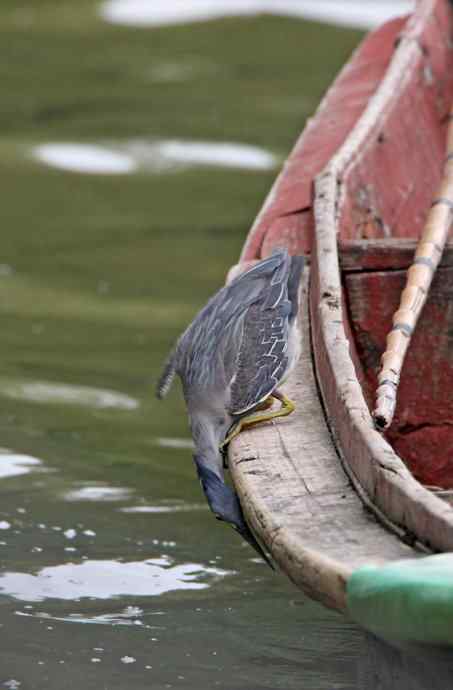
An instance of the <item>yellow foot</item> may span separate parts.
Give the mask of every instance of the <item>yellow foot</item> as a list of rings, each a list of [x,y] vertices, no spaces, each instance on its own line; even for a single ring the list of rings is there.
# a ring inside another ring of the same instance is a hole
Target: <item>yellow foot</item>
[[[274,391],[268,398],[257,406],[252,413],[240,419],[230,430],[224,441],[219,447],[222,452],[233,438],[239,434],[242,430],[246,428],[262,422],[269,421],[275,418],[289,415],[294,411],[295,407],[294,403],[282,393]],[[272,406],[274,398],[281,402],[281,407],[274,411],[266,411]]]

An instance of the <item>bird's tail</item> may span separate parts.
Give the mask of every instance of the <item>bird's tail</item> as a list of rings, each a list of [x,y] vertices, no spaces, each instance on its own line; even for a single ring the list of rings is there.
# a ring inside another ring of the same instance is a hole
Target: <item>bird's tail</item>
[[[156,396],[158,399],[162,399],[166,396],[170,389],[176,372],[176,350],[173,350],[170,354],[166,362],[162,373],[158,381],[156,388]]]

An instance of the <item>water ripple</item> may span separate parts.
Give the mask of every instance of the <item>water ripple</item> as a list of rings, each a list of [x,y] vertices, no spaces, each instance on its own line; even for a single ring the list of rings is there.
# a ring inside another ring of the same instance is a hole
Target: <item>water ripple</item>
[[[55,616],[48,613],[39,611],[35,612],[17,611],[14,613],[18,616],[65,622],[74,623],[102,625],[106,625],[114,627],[119,626],[145,626],[142,618],[144,611],[140,607],[132,606],[128,606],[123,611],[114,613],[109,613],[91,616],[78,613],[71,613],[61,616]],[[144,627],[155,629],[162,628],[162,626],[153,626],[147,625]],[[163,615],[163,612],[153,612],[153,615]]]
[[[136,409],[140,404],[137,400],[126,395],[115,391],[71,384],[40,381],[28,382],[13,380],[0,379],[0,394],[11,398],[43,403],[56,403],[81,405],[96,408],[113,408],[129,410]]]
[[[125,513],[152,513],[156,514],[163,513],[191,512],[196,511],[202,511],[207,510],[208,507],[206,503],[198,503],[194,504],[178,504],[156,505],[142,505],[120,508],[119,511]]]
[[[69,143],[47,143],[34,148],[33,154],[39,160],[53,167],[82,173],[99,174],[122,174],[134,172],[137,166],[134,160],[127,154],[110,150],[103,147],[91,144]]]
[[[129,499],[132,493],[131,489],[122,487],[94,486],[85,486],[68,491],[63,494],[63,499],[67,501],[93,501],[97,502],[101,501],[105,502],[116,501],[121,501]]]
[[[255,146],[232,142],[198,141],[173,139],[169,140],[143,140],[138,139],[99,144],[59,142],[42,144],[33,148],[32,155],[41,162],[56,168],[73,172],[93,174],[122,174],[140,171],[157,174],[177,172],[191,167],[204,166],[262,171],[273,169],[278,163],[277,158],[270,152]]]
[[[160,447],[166,448],[188,450],[194,450],[195,446],[193,440],[188,438],[159,437],[155,439],[154,444]]]
[[[34,467],[42,465],[42,462],[37,458],[30,456],[21,454],[17,454],[7,449],[0,449],[0,477],[1,479],[30,473]]]

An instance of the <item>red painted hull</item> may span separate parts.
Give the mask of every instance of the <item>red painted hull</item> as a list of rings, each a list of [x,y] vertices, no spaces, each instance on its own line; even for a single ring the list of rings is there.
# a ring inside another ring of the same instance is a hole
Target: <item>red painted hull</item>
[[[264,206],[248,236],[241,258],[245,261],[263,257],[271,253],[273,247],[284,244],[293,253],[310,253],[313,239],[313,190],[314,180],[342,144],[359,118],[386,72],[399,34],[406,22],[406,17],[389,22],[366,37],[328,91],[315,116],[309,121],[291,153]]]
[[[384,440],[373,428],[370,415],[380,358],[403,284],[407,265],[397,245],[418,238],[442,172],[447,116],[453,97],[453,5],[446,0],[421,0],[415,17],[391,21],[365,39],[327,94],[315,117],[307,124],[250,233],[241,256],[243,261],[267,256],[275,246],[286,245],[292,253],[313,254],[311,295],[314,354],[321,391],[337,445],[350,475],[381,513],[408,532],[415,532],[422,541],[439,549],[450,548],[447,536],[442,542],[442,508],[400,469],[402,460],[421,484],[453,489],[453,262],[440,268],[404,365],[395,420]],[[387,470],[390,463],[396,476],[392,478]],[[344,268],[340,275],[338,259]]]
[[[344,178],[345,196],[340,210],[339,225],[340,239],[362,240],[396,238],[418,239],[442,174],[448,114],[453,97],[452,9],[448,2],[436,2],[431,16],[424,26],[418,60],[408,77],[408,86],[396,94],[388,114],[381,118],[382,126],[359,152],[358,158],[349,168]],[[438,271],[403,367],[395,419],[386,437],[417,479],[425,485],[453,488],[453,275],[451,268],[443,268]],[[368,405],[372,407],[380,359],[405,280],[405,270],[381,270],[370,262],[367,272],[344,274],[350,324],[365,380]]]

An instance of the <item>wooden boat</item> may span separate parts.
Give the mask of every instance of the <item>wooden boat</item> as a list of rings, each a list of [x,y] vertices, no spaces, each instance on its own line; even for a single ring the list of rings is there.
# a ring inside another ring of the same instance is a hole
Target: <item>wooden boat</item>
[[[311,597],[348,614],[374,633],[398,642],[453,644],[453,555],[453,508],[448,501],[453,483],[453,246],[447,247],[404,366],[395,422],[385,435],[376,430],[370,413],[380,359],[415,245],[442,174],[449,109],[453,100],[453,5],[446,0],[420,0],[413,15],[391,21],[367,36],[336,80],[296,144],[247,238],[240,262],[263,258],[276,246],[286,245],[292,253],[303,253],[311,257],[299,313],[303,327],[303,356],[286,390],[298,407],[292,416],[253,428],[239,435],[230,446],[229,467],[249,523],[285,574]]]

